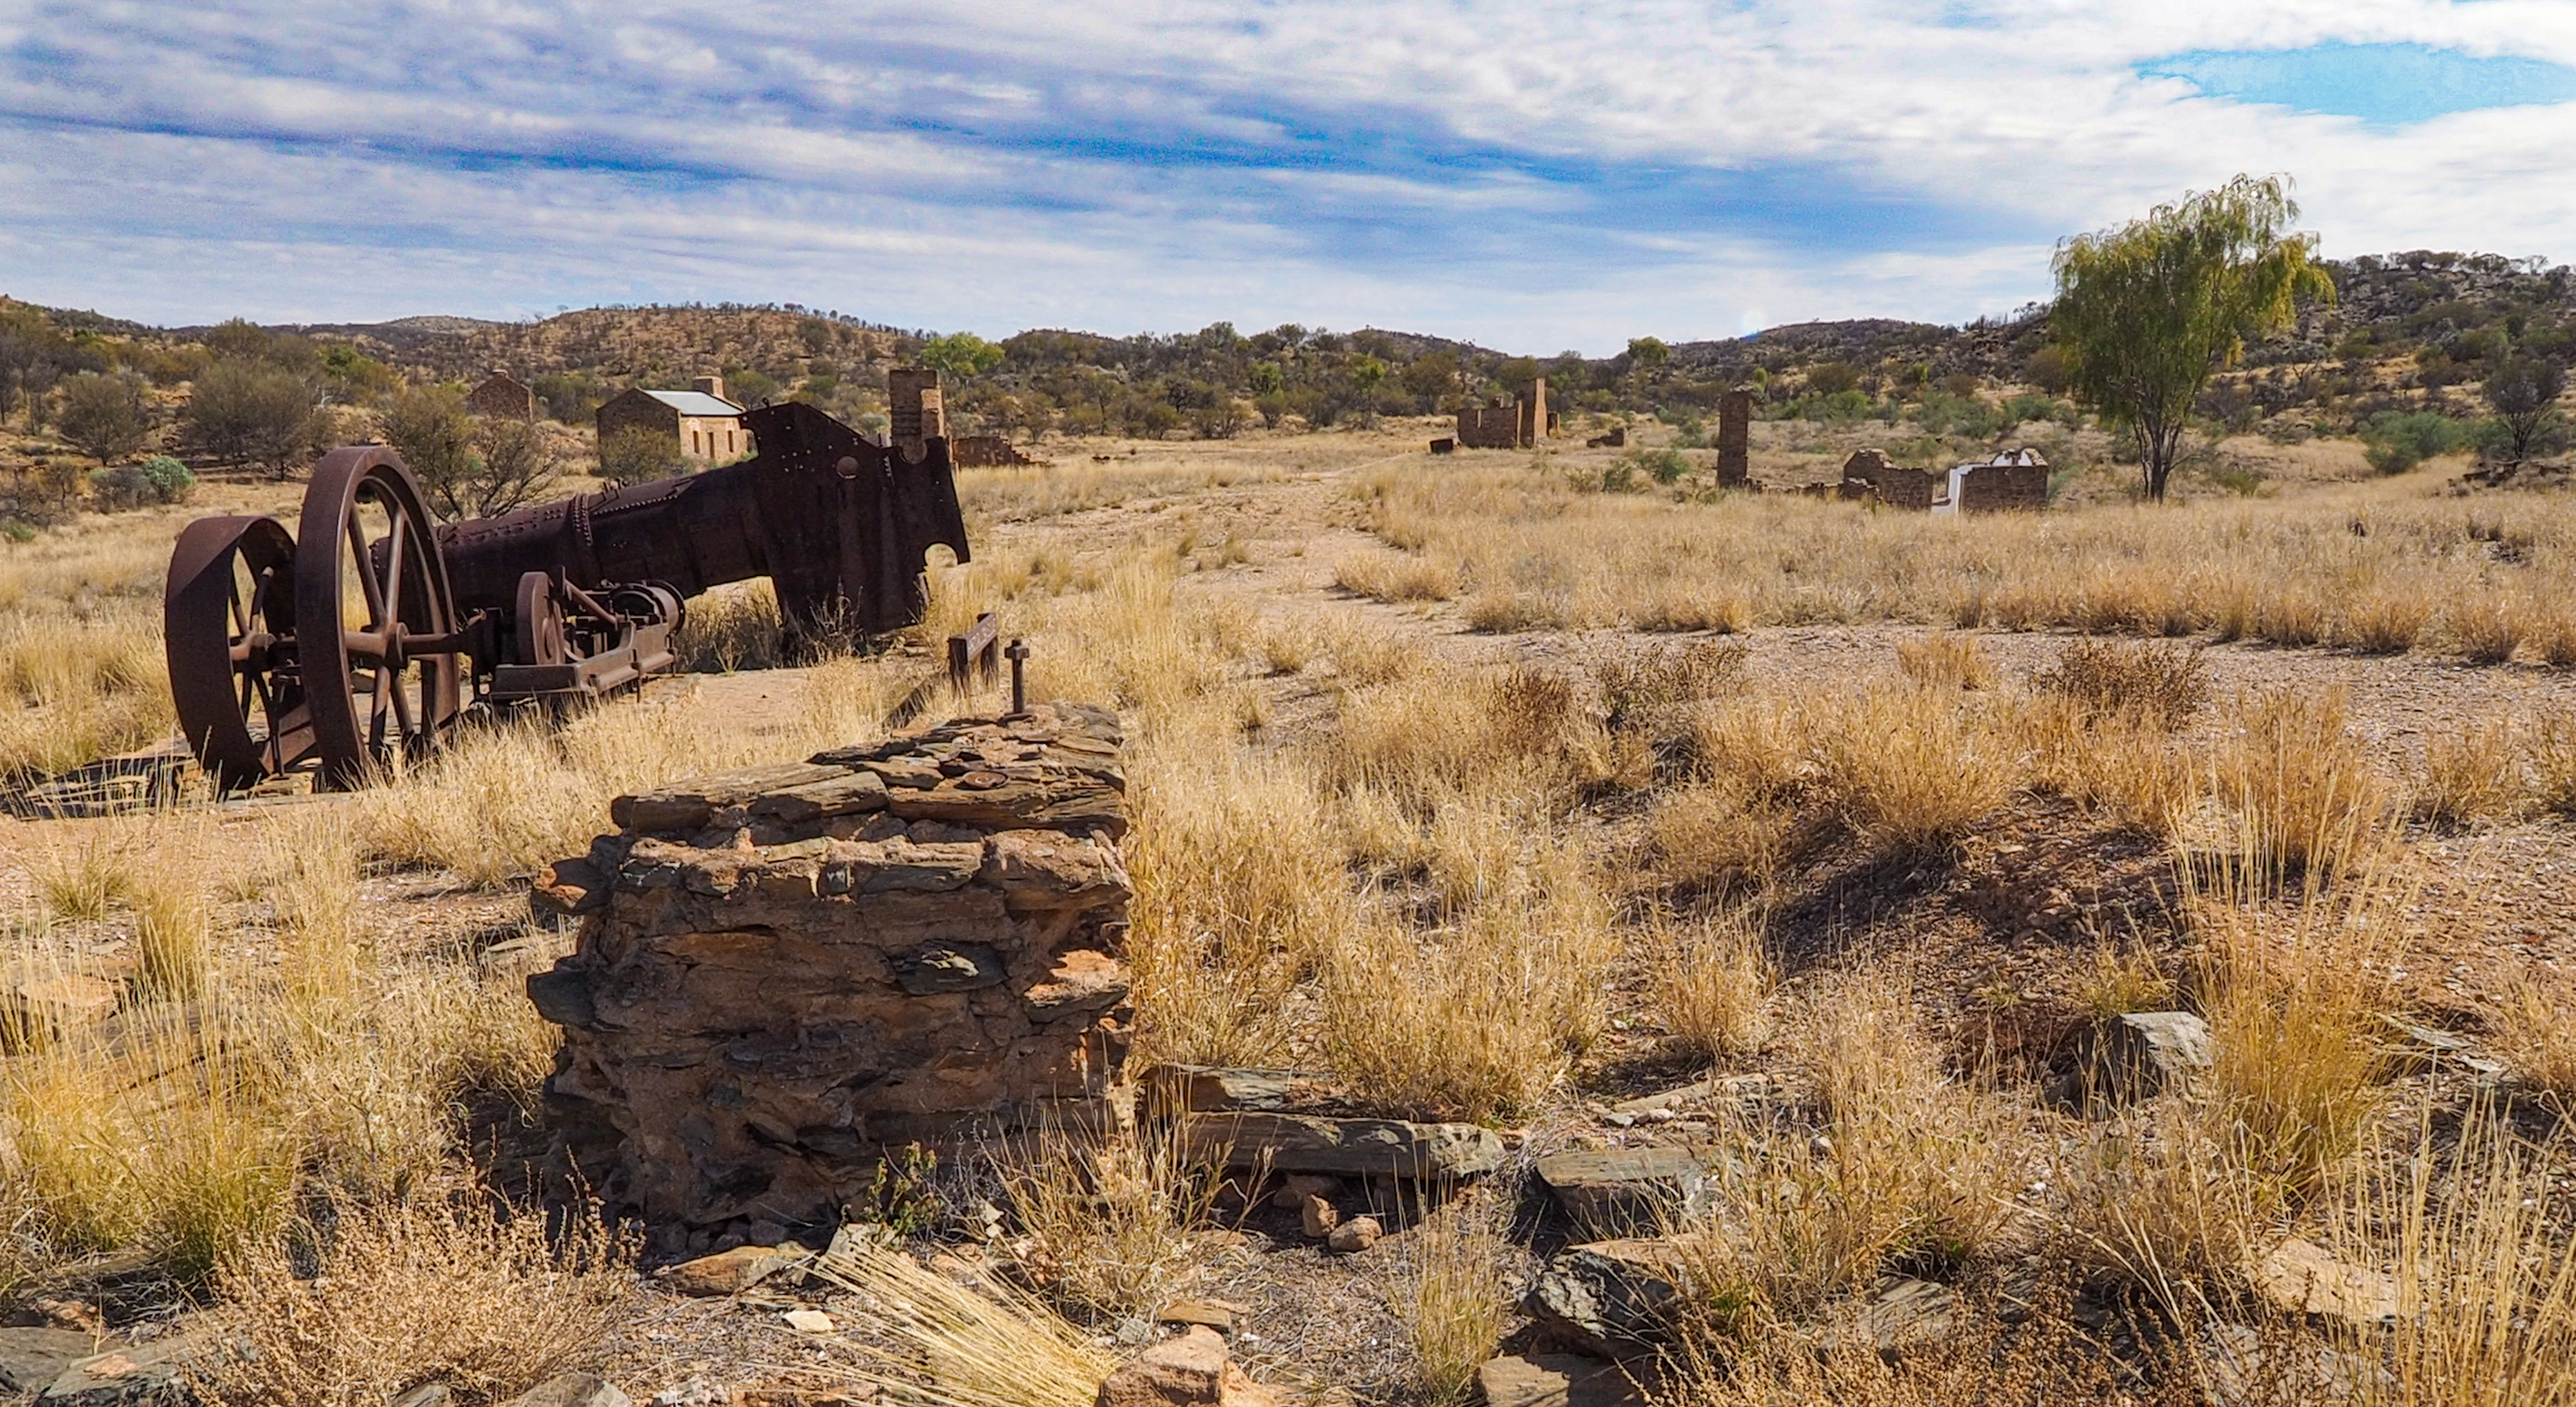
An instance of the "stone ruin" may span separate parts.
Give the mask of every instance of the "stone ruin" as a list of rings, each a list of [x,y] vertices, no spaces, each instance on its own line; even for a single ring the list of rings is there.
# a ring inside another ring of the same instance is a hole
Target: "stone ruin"
[[[903,448],[908,458],[918,459],[925,453],[925,440],[947,438],[940,373],[931,368],[901,367],[888,370],[889,435],[893,443]]]
[[[1749,431],[1752,395],[1748,389],[1736,388],[1724,393],[1720,403],[1717,472],[1720,487],[1742,487],[1749,484]]]
[[[1546,380],[1542,377],[1524,383],[1516,402],[1507,404],[1497,401],[1483,407],[1468,407],[1457,412],[1455,440],[1460,447],[1484,449],[1523,449],[1535,447],[1538,440],[1555,434],[1558,418],[1546,408]]]
[[[1000,435],[973,435],[957,437],[951,440],[951,462],[955,468],[1036,467],[1043,462],[1028,455]]]
[[[1128,827],[1117,719],[1107,712],[1063,703],[999,717],[964,717],[878,745],[823,752],[807,761],[709,777],[615,800],[617,832],[541,876],[538,903],[580,918],[575,952],[527,981],[531,1000],[564,1037],[546,1092],[563,1154],[611,1208],[642,1213],[670,1249],[698,1249],[730,1235],[772,1245],[790,1229],[838,1224],[848,1204],[866,1198],[890,1149],[957,1147],[1019,1126],[1089,1124],[1123,1063],[1133,1019],[1123,949],[1131,891],[1118,846]]]
[[[1893,508],[1935,513],[2042,509],[2047,503],[2049,466],[2039,452],[2023,446],[2000,452],[1988,460],[1955,466],[1947,471],[1898,467],[1882,449],[1859,449],[1844,462],[1839,483],[1812,485],[1802,491],[1812,496],[1874,502]]]

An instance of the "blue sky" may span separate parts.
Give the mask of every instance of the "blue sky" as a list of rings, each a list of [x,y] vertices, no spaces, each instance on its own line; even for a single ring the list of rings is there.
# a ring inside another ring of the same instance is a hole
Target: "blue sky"
[[[836,0],[339,0],[0,0],[0,293],[153,320],[364,320],[432,312],[519,318],[600,301],[794,301],[912,327],[1185,330],[1213,321],[1414,328],[1527,352],[1607,351],[1644,332],[1682,341],[1815,317],[1893,316],[1955,321],[2045,295],[2050,245],[2242,171],[2291,173],[2330,254],[2447,247],[2560,257],[2576,204],[2576,4],[2566,0],[2279,0],[2268,4],[1783,0],[1365,4],[1328,0],[860,4]]]

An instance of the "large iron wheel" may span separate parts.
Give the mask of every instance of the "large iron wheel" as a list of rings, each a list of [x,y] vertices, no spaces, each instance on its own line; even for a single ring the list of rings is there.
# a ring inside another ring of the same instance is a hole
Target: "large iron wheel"
[[[294,543],[281,523],[266,517],[222,516],[192,521],[177,538],[165,589],[165,653],[175,709],[186,740],[220,791],[238,789],[287,770],[311,754],[315,735],[295,653]]]
[[[457,629],[445,568],[417,485],[396,454],[382,446],[335,449],[316,466],[304,500],[294,569],[296,617],[304,629],[299,652],[321,766],[320,787],[345,790],[362,784],[370,772],[398,758],[419,757],[462,706],[464,643]]]

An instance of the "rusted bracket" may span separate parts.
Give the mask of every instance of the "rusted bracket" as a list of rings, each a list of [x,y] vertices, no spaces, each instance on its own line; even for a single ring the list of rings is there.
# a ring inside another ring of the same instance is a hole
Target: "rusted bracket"
[[[988,611],[980,614],[968,634],[950,636],[947,640],[947,664],[949,685],[961,694],[975,684],[990,685],[998,677],[1000,654],[997,613]]]

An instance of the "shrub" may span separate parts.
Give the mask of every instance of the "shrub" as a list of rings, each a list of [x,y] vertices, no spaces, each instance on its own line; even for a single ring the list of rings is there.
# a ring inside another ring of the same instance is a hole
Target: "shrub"
[[[132,465],[96,469],[88,477],[91,492],[102,511],[113,512],[136,508],[155,500],[153,486],[140,468]]]
[[[144,460],[138,468],[160,502],[171,503],[183,501],[192,491],[195,483],[192,473],[178,460],[169,456],[157,455]]]
[[[676,438],[642,427],[631,427],[606,437],[598,445],[599,477],[617,485],[633,485],[683,474],[687,468]]]
[[[193,382],[189,401],[180,416],[182,438],[225,463],[263,465],[283,478],[289,467],[312,452],[328,430],[317,412],[318,398],[310,384],[297,374],[247,359],[219,362]]]
[[[2179,645],[2078,639],[2065,646],[2055,667],[2034,677],[2033,682],[2040,690],[2065,697],[2093,715],[2134,714],[2166,728],[2179,727],[2206,703],[2209,687],[2207,670],[2197,648]]]
[[[2465,423],[2433,411],[2400,412],[2387,410],[2371,418],[2359,429],[2369,465],[2382,474],[2398,474],[2413,468],[2423,460],[2458,450],[2467,442],[2471,427]]]
[[[140,378],[84,372],[65,381],[60,389],[61,405],[55,421],[63,437],[103,464],[133,451],[143,444],[151,429],[151,416],[143,401]]]

